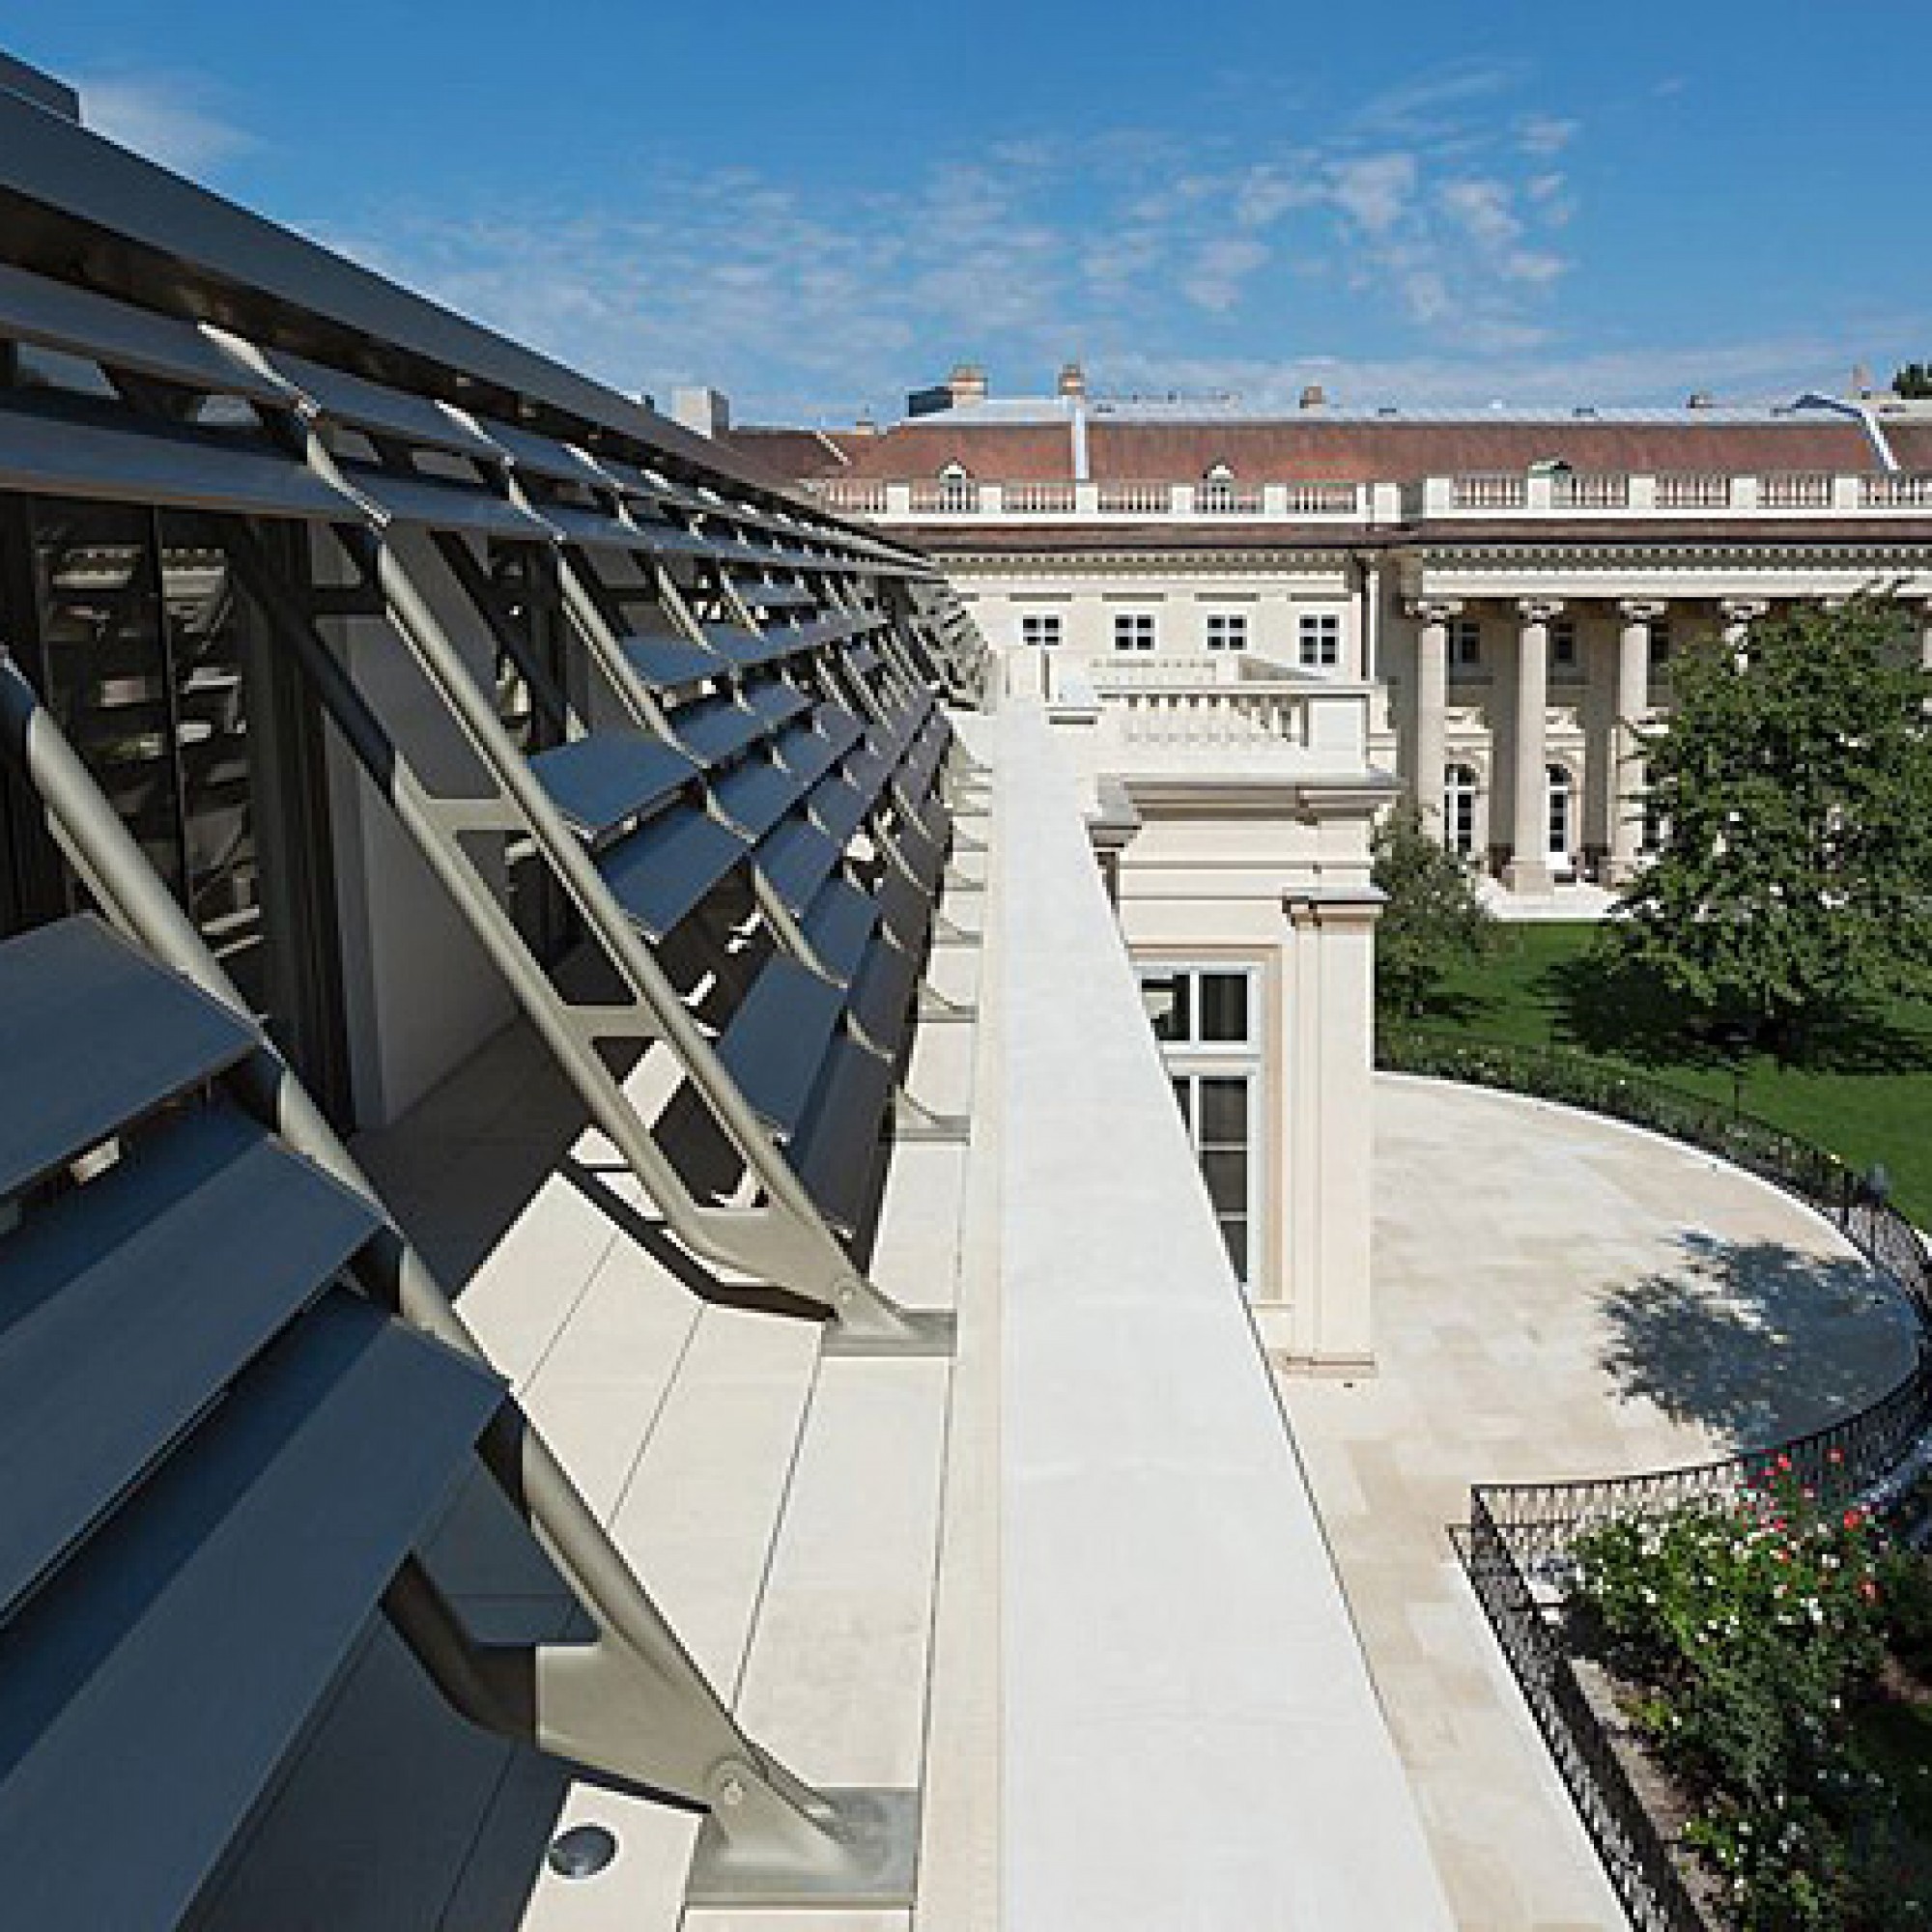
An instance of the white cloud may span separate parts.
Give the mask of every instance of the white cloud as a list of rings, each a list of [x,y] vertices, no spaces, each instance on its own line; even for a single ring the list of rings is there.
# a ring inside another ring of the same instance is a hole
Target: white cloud
[[[1573,142],[1580,130],[1580,123],[1574,119],[1540,114],[1527,117],[1520,126],[1519,142],[1523,153],[1537,158],[1548,158],[1561,152]]]
[[[1331,199],[1364,231],[1372,237],[1388,232],[1404,217],[1414,192],[1418,174],[1417,160],[1411,153],[1392,153],[1331,163],[1328,173]]]
[[[1507,183],[1493,179],[1457,179],[1444,184],[1439,191],[1439,200],[1454,221],[1480,246],[1505,248],[1522,234],[1522,223],[1511,209],[1512,190]]]
[[[221,113],[203,82],[177,74],[150,73],[76,77],[84,122],[91,129],[174,171],[188,175],[204,175],[261,145],[257,136]]]
[[[1240,299],[1246,281],[1268,260],[1269,248],[1248,236],[1236,235],[1214,238],[1202,246],[1195,258],[1184,290],[1188,301],[1214,313],[1226,313]]]

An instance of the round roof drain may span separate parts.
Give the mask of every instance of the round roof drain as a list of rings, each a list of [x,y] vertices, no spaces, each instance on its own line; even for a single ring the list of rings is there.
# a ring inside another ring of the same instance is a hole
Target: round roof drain
[[[613,1833],[602,1826],[586,1825],[568,1829],[553,1840],[548,1849],[547,1861],[552,1870],[568,1879],[581,1879],[593,1876],[605,1869],[616,1855],[617,1841]]]

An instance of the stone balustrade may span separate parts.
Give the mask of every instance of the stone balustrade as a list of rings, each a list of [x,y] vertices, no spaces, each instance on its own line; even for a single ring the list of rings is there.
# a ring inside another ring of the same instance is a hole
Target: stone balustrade
[[[1932,510],[1932,473],[1719,472],[1591,472],[1555,468],[1422,478],[1409,484],[1314,480],[1243,484],[1212,479],[1201,482],[932,479],[887,480],[830,477],[810,480],[806,487],[827,509],[888,523],[965,524],[1003,519],[1072,525],[1089,522],[1208,523],[1239,521],[1376,525],[1405,522],[1545,518],[1623,523],[1685,517],[1813,519],[1919,517]]]

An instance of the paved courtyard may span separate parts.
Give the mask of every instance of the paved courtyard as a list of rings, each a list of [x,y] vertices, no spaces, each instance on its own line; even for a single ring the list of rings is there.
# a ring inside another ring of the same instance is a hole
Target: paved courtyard
[[[1377,1085],[1375,1266],[1380,1374],[1356,1382],[1287,1378],[1283,1387],[1327,1534],[1460,1922],[1471,1932],[1573,1932],[1626,1924],[1483,1619],[1448,1542],[1472,1482],[1582,1476],[1666,1466],[1801,1432],[1891,1385],[1911,1365],[1911,1322],[1829,1225],[1772,1188],[1688,1149],[1582,1115],[1504,1095],[1384,1074]]]

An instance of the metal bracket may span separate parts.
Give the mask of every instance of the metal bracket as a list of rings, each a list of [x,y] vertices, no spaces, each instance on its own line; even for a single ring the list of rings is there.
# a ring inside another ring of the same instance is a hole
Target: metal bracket
[[[979,1016],[977,1003],[953,1001],[926,982],[922,982],[919,990],[917,1013],[922,1022],[940,1023],[972,1022]]]
[[[745,1779],[735,1805],[721,1798],[700,1830],[686,1889],[687,1905],[706,1909],[813,1908],[822,1910],[908,1909],[915,1901],[921,1806],[917,1791],[848,1788],[820,1791],[825,1812],[812,1818],[817,1835],[799,1830],[800,1820],[771,1800],[764,1788]]]
[[[902,1142],[965,1145],[970,1137],[970,1117],[962,1115],[940,1113],[920,1101],[902,1087],[895,1096],[895,1137]]]

